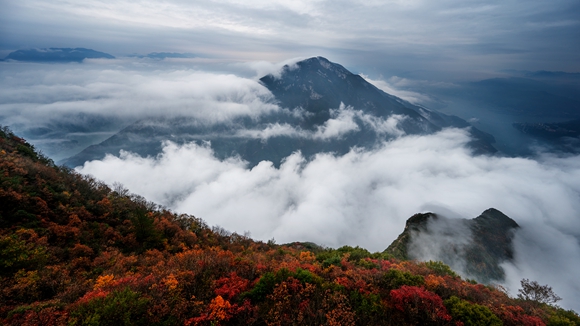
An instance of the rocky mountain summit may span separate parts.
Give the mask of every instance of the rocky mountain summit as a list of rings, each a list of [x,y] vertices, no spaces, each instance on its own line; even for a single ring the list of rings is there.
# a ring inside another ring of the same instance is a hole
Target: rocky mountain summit
[[[417,214],[408,219],[404,230],[399,236],[385,251],[400,259],[435,260],[440,260],[466,275],[483,283],[503,281],[505,276],[500,263],[512,261],[514,257],[513,241],[514,233],[520,227],[515,221],[496,209],[490,208],[474,219],[451,219],[431,213],[423,213]]]

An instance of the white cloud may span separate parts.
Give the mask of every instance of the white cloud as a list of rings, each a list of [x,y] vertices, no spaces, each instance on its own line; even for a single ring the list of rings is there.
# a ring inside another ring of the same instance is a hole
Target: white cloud
[[[269,162],[262,162],[250,170],[237,158],[219,162],[209,148],[192,144],[181,146],[167,143],[163,153],[157,157],[144,158],[128,154],[119,158],[110,156],[101,161],[88,162],[77,171],[90,174],[109,183],[121,182],[132,191],[180,212],[188,212],[227,229],[238,232],[250,231],[253,237],[264,240],[274,238],[280,243],[292,241],[312,241],[329,246],[358,245],[374,250],[384,250],[402,230],[406,219],[416,213],[439,207],[449,207],[461,217],[474,218],[489,207],[497,208],[520,223],[531,235],[524,239],[540,239],[534,243],[516,246],[517,267],[507,272],[509,285],[526,276],[551,285],[566,298],[563,306],[578,309],[579,297],[566,287],[577,288],[580,284],[577,278],[567,277],[560,280],[549,274],[549,264],[541,272],[533,272],[536,265],[556,260],[559,269],[571,274],[580,258],[578,212],[580,208],[580,157],[559,158],[547,156],[537,160],[518,158],[478,156],[473,157],[465,145],[469,139],[465,131],[450,129],[428,136],[407,136],[396,139],[373,151],[354,150],[341,157],[321,153],[308,163],[298,152],[292,155],[277,169]]]
[[[550,221],[538,222],[531,222],[525,221],[521,223],[522,228],[517,232],[514,240],[515,250],[515,264],[507,263],[502,265],[506,272],[507,286],[511,293],[515,295],[520,287],[519,281],[523,278],[537,281],[542,285],[546,284],[552,287],[555,293],[564,299],[557,303],[568,309],[580,310],[580,283],[578,279],[578,270],[580,270],[580,238],[576,233],[575,235],[563,232],[561,228],[551,225]]]
[[[360,114],[359,116],[361,120],[376,132],[376,133],[389,135],[397,137],[402,136],[406,133],[403,130],[399,129],[399,124],[409,117],[402,115],[391,115],[386,119],[369,115],[364,114]]]
[[[230,73],[202,71],[191,67],[191,63],[171,62],[142,59],[122,59],[118,60],[89,60],[81,64],[3,63],[0,72],[0,124],[8,126],[15,132],[25,137],[39,149],[57,161],[74,155],[88,146],[101,142],[114,133],[138,120],[149,118],[186,118],[199,125],[209,125],[217,123],[228,123],[240,117],[255,118],[281,110],[273,101],[273,95],[255,79],[239,77]],[[211,65],[204,63],[206,69],[219,68],[219,64]]]
[[[258,79],[265,76],[270,74],[277,78],[281,77],[282,70],[284,66],[288,66],[288,69],[292,70],[298,68],[297,62],[306,59],[305,57],[297,57],[295,58],[289,59],[274,63],[267,61],[253,61],[241,63],[235,63],[231,65],[235,67],[248,68],[254,72],[255,72],[254,78]]]
[[[434,100],[427,95],[412,91],[397,88],[397,84],[392,83],[394,80],[395,82],[400,81],[397,77],[393,77],[389,79],[390,83],[386,81],[378,79],[374,79],[374,80],[363,74],[361,75],[364,79],[378,88],[389,94],[396,96],[411,103],[416,104],[424,104]]]
[[[351,107],[346,107],[342,102],[337,110],[330,110],[331,118],[326,121],[323,125],[319,126],[313,135],[313,138],[325,140],[332,138],[339,138],[352,131],[359,131],[359,126],[354,120],[356,113]]]
[[[439,211],[437,220],[432,219],[428,220],[426,227],[428,232],[421,232],[411,231],[412,236],[407,249],[410,258],[422,261],[443,261],[451,267],[456,272],[465,277],[475,278],[473,276],[466,273],[465,259],[467,254],[466,249],[471,244],[473,234],[467,220],[460,220],[449,218]]]
[[[245,129],[238,131],[236,135],[240,137],[245,137],[256,138],[266,140],[272,137],[283,136],[302,138],[310,137],[311,136],[308,132],[294,127],[286,123],[274,123],[268,125],[265,129],[261,130],[253,130]]]
[[[122,118],[131,121],[146,117],[159,117],[178,116],[192,117],[202,123],[226,122],[240,116],[256,117],[280,109],[270,102],[273,98],[270,92],[255,80],[224,73],[210,73],[189,68],[160,66],[132,67],[130,63],[112,61],[108,66],[98,63],[45,65],[33,64],[18,64],[0,72],[0,115],[5,117],[4,124],[42,125],[51,120],[60,120],[68,116],[81,113]]]
[[[235,136],[255,138],[266,140],[272,137],[283,136],[298,138],[306,138],[325,141],[333,139],[339,139],[349,133],[360,131],[360,126],[358,120],[368,128],[380,135],[386,135],[394,137],[398,137],[405,134],[403,130],[399,129],[399,124],[408,117],[401,115],[393,115],[385,119],[385,118],[366,114],[359,110],[355,110],[350,106],[346,107],[342,102],[338,109],[330,109],[330,118],[321,125],[317,126],[314,131],[304,130],[286,123],[270,123],[263,130],[247,129],[238,130]],[[284,108],[283,112],[296,118],[300,118],[309,113],[299,108],[291,111]]]

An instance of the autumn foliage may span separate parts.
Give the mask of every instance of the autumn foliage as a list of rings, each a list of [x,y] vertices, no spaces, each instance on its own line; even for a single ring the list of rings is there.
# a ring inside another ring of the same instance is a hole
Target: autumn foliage
[[[395,260],[388,255],[346,246],[338,249],[327,249],[306,243],[279,245],[255,241],[245,236],[210,227],[194,216],[175,214],[119,187],[112,189],[101,182],[55,165],[5,128],[0,133],[0,323],[8,325],[501,325],[579,325],[578,314],[535,301],[508,297],[502,290],[463,280],[446,266],[437,262],[421,263]]]

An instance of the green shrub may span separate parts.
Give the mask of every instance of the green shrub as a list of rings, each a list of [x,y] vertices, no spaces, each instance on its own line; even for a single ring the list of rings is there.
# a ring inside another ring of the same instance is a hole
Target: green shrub
[[[355,264],[360,267],[367,269],[379,268],[379,265],[378,265],[367,259],[359,259]]]
[[[580,316],[572,310],[565,310],[561,308],[556,308],[555,313],[550,317],[548,321],[547,326],[580,326]]]
[[[314,283],[314,277],[315,277],[310,271],[302,269],[297,269],[296,273],[294,273],[293,277],[297,279],[303,283]]]
[[[26,146],[21,144],[18,144],[16,148],[18,152],[24,156],[26,156],[32,158],[33,160],[37,160],[39,158],[34,150],[34,147],[31,145]]]
[[[502,322],[488,307],[468,302],[469,301],[462,300],[455,296],[453,296],[443,302],[453,319],[463,322],[465,326],[500,326],[504,324]]]
[[[371,257],[371,253],[367,250],[358,246],[356,247],[346,246],[344,246],[340,248],[336,250],[336,251],[341,254],[339,255],[342,256],[348,252],[349,256],[348,260],[351,261],[359,261],[360,259],[367,258]]]
[[[550,317],[548,321],[547,326],[575,326],[578,325],[567,318],[562,316],[555,315],[555,316]]]
[[[163,241],[161,232],[155,227],[154,222],[154,218],[147,213],[146,209],[136,209],[131,217],[131,221],[133,225],[136,239],[141,245],[140,251],[145,251],[148,249],[158,248],[162,247]]]
[[[443,276],[447,275],[453,277],[458,277],[458,275],[447,265],[440,261],[428,261],[428,262],[423,263],[436,274],[440,276]]]
[[[389,289],[397,289],[404,285],[413,286],[422,286],[425,282],[424,277],[420,275],[415,275],[411,273],[402,271],[395,269],[390,269],[383,277],[384,286]]]
[[[323,267],[326,268],[332,265],[339,266],[340,268],[341,264],[341,257],[337,255],[335,255],[327,259],[322,262]]]
[[[125,288],[124,290],[111,293],[105,297],[100,298],[96,298],[84,304],[81,304],[71,312],[71,319],[68,325],[85,325],[89,326],[108,325],[147,325],[147,316],[146,314],[150,299],[141,297],[139,293],[133,292],[130,288]]]
[[[349,301],[351,307],[355,311],[361,325],[378,325],[380,320],[384,321],[387,316],[384,316],[385,312],[382,305],[380,296],[376,294],[369,293],[365,294],[358,291],[358,290],[354,290],[350,292]]]
[[[265,300],[268,295],[272,293],[276,285],[281,283],[291,277],[292,277],[298,280],[302,283],[307,283],[320,284],[322,281],[319,276],[312,274],[310,271],[298,268],[294,274],[286,268],[283,268],[275,273],[270,272],[264,273],[254,288],[240,295],[240,300],[248,298],[255,302],[261,302]]]
[[[17,233],[5,236],[0,236],[0,275],[5,274],[10,274],[20,269],[34,269],[38,268],[45,263],[48,258],[48,254],[46,248],[36,243],[28,243],[24,240],[21,240]]]

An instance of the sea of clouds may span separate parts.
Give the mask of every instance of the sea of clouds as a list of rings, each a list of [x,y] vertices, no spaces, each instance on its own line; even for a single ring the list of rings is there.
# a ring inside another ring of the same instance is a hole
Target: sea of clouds
[[[580,209],[580,157],[559,158],[546,155],[537,159],[473,156],[466,145],[470,138],[464,130],[450,129],[429,136],[408,136],[386,143],[375,151],[354,150],[345,155],[320,154],[308,162],[300,153],[292,154],[278,169],[270,162],[264,161],[252,168],[236,157],[221,161],[216,158],[209,146],[200,146],[193,143],[180,146],[167,142],[162,153],[155,157],[141,157],[124,151],[119,157],[109,155],[104,160],[88,162],[77,171],[90,174],[110,184],[120,182],[131,191],[179,212],[187,212],[228,230],[243,233],[249,231],[253,237],[263,240],[275,238],[277,242],[310,241],[328,246],[359,245],[373,251],[382,251],[402,232],[406,219],[416,213],[428,211],[445,214],[452,211],[456,217],[473,218],[492,206],[516,220],[522,227],[515,235],[515,264],[506,264],[507,284],[512,291],[518,288],[520,279],[525,277],[549,284],[565,299],[564,306],[579,307],[580,282],[576,276],[580,265],[580,226],[578,213]]]

